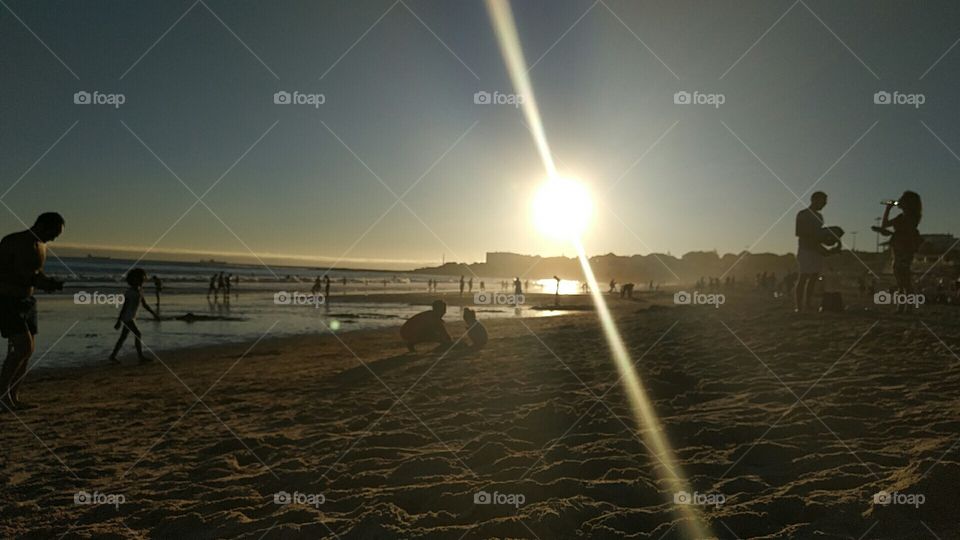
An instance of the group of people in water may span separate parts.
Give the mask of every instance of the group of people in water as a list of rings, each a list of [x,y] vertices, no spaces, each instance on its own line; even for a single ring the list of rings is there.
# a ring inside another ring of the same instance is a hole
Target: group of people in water
[[[209,282],[207,294],[207,299],[210,300],[212,295],[213,302],[217,302],[218,294],[222,294],[222,298],[224,302],[229,302],[232,288],[239,284],[239,276],[222,272],[212,274]]]

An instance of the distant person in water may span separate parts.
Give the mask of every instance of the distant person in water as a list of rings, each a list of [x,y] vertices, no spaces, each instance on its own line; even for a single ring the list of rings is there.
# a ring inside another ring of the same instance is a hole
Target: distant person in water
[[[135,345],[139,359],[142,364],[151,360],[143,354],[141,333],[136,323],[136,316],[140,306],[141,306],[153,315],[155,319],[159,319],[158,315],[148,305],[143,295],[143,286],[148,274],[142,269],[136,268],[127,273],[126,280],[129,286],[124,293],[124,301],[114,328],[123,329],[109,358],[111,363],[120,363],[116,356],[130,333],[135,336]]]
[[[160,300],[162,289],[162,281],[158,275],[154,275],[152,278],[154,289],[156,301],[156,311],[159,315],[160,311]]]
[[[217,275],[215,272],[210,279],[208,288],[207,297],[208,301],[212,293],[215,301],[217,297]]]
[[[48,292],[62,289],[62,283],[45,275],[42,271],[46,256],[46,243],[56,239],[63,231],[65,224],[63,217],[53,211],[39,215],[33,226],[27,230],[10,234],[0,239],[0,335],[8,340],[8,350],[0,376],[0,401],[5,409],[27,409],[33,407],[20,401],[19,388],[26,374],[27,365],[35,346],[34,336],[38,333],[38,316],[33,292],[35,287]]]
[[[226,289],[226,287],[224,279],[224,272],[221,271],[218,276],[217,279],[217,290],[221,292],[222,294]],[[225,298],[225,293],[223,295]]]
[[[615,292],[617,283],[615,279],[611,279],[609,285],[609,289],[608,293],[612,294],[613,293]]]
[[[466,337],[469,341],[469,347],[474,350],[478,350],[484,347],[488,340],[488,335],[486,329],[477,319],[476,312],[469,308],[464,308],[462,317],[467,326]]]
[[[518,296],[523,294],[523,289],[522,284],[519,278],[520,277],[516,277],[513,283],[514,287],[514,294]]]
[[[330,293],[331,281],[329,277],[325,275],[324,278],[324,295],[325,301],[328,297],[329,299]]]
[[[556,283],[555,296],[555,305],[559,305],[559,295],[560,285],[561,279],[557,276],[552,276]]]
[[[481,280],[479,283],[479,290],[482,292],[486,291],[485,290],[485,285],[484,281]]]
[[[468,293],[472,293],[473,287],[473,279],[471,276],[468,281]]]
[[[903,294],[909,294],[913,292],[911,268],[914,256],[922,241],[918,228],[922,215],[922,203],[918,194],[912,191],[905,191],[897,201],[887,201],[880,227],[875,228],[875,231],[885,236],[891,236],[889,244],[893,254],[893,271],[898,291]],[[893,218],[888,217],[893,207],[897,207],[901,213]],[[906,304],[900,303],[897,307],[898,313],[906,310]],[[892,227],[893,231],[888,230]]]
[[[415,345],[422,343],[438,343],[442,345],[448,345],[453,342],[446,330],[443,318],[446,312],[446,303],[441,300],[437,300],[432,303],[432,309],[415,315],[409,319],[401,326],[400,334],[409,352],[415,352]]]
[[[224,283],[225,289],[224,298],[228,300],[231,293],[231,290],[233,278],[232,274],[226,274],[224,279]]]
[[[462,275],[460,276],[459,285],[459,293],[461,297],[463,296],[465,285],[464,276]]]
[[[795,290],[795,311],[799,312],[813,309],[813,299],[825,256],[838,252],[843,247],[838,243],[834,249],[825,248],[822,243],[823,238],[822,234],[824,221],[821,211],[827,204],[827,195],[823,192],[818,191],[811,194],[809,206],[796,214],[795,233],[798,238],[797,260],[799,273]]]
[[[322,286],[322,278],[319,276],[317,276],[311,288],[311,294],[317,295],[316,294],[321,290]]]

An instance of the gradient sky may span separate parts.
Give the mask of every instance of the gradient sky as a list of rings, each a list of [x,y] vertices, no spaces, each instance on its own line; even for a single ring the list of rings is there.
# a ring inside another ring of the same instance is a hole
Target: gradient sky
[[[570,248],[543,240],[529,222],[530,197],[545,174],[518,108],[473,103],[475,91],[513,92],[483,3],[405,0],[342,2],[57,2],[7,0],[0,7],[0,186],[0,229],[11,232],[43,210],[59,210],[69,222],[63,244],[146,247],[175,251],[276,254],[339,259],[344,266],[378,266],[380,261],[482,260],[485,251],[573,255]],[[516,1],[514,13],[549,140],[560,170],[589,182],[597,200],[596,218],[584,241],[590,253],[718,251],[793,251],[793,194],[802,196],[813,183],[830,195],[826,221],[859,233],[858,248],[874,245],[869,227],[880,212],[879,200],[913,188],[925,198],[924,232],[957,232],[960,189],[960,66],[960,4],[926,1],[922,10],[906,2],[646,2]],[[74,105],[77,90],[125,94],[121,108]],[[876,90],[925,94],[921,108],[873,104]],[[725,94],[721,108],[673,104],[677,90]],[[277,90],[325,94],[321,107],[274,105]],[[160,160],[199,196],[229,171],[199,204],[170,229],[196,199]],[[377,177],[399,196],[429,170],[399,205]]]

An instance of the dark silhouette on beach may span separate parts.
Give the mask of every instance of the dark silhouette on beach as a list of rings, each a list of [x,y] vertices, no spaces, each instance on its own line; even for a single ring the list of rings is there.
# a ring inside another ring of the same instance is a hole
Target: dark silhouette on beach
[[[442,345],[449,345],[452,341],[445,327],[443,317],[446,312],[446,303],[441,300],[435,300],[432,304],[432,309],[415,315],[406,321],[400,328],[401,337],[410,352],[415,352],[415,346],[420,343],[438,343]]]
[[[156,311],[159,316],[160,310],[160,303],[162,288],[163,288],[162,281],[160,277],[155,274],[152,278],[153,283],[156,302]]]
[[[150,362],[150,358],[145,356],[142,349],[142,334],[136,323],[136,317],[138,310],[141,306],[153,315],[155,319],[159,320],[159,315],[150,308],[143,294],[143,285],[147,278],[147,273],[142,269],[136,268],[127,273],[126,280],[129,286],[124,293],[124,302],[113,329],[123,329],[108,360],[113,363],[120,363],[116,356],[130,333],[135,336],[135,346],[140,363]]]
[[[795,289],[795,311],[799,312],[813,309],[813,302],[817,281],[822,271],[823,260],[825,256],[839,252],[842,247],[837,238],[835,248],[824,247],[823,218],[821,211],[827,204],[827,195],[823,192],[818,191],[811,194],[809,206],[799,212],[796,216],[795,232],[798,239],[797,261],[799,269],[799,275]]]
[[[483,348],[486,344],[488,340],[488,335],[486,329],[477,319],[476,312],[469,308],[464,308],[462,317],[467,326],[466,337],[469,341],[469,347],[473,350],[478,350]]]
[[[908,294],[913,292],[911,268],[914,256],[922,242],[918,228],[922,215],[922,203],[920,197],[917,193],[908,190],[904,192],[897,201],[885,201],[885,209],[880,226],[872,229],[882,235],[891,237],[889,244],[893,255],[893,271],[897,286],[897,292]],[[890,219],[890,212],[895,207],[900,210],[900,214]],[[897,305],[897,311],[902,312],[907,306],[901,303]]]
[[[20,400],[19,390],[25,376],[27,365],[35,346],[34,336],[38,333],[38,313],[33,293],[35,288],[50,292],[62,289],[62,282],[45,276],[43,269],[46,257],[46,243],[56,239],[65,229],[65,219],[58,213],[48,212],[40,215],[30,229],[5,236],[0,242],[0,335],[8,339],[8,350],[0,376],[0,401],[7,410],[33,408]]]

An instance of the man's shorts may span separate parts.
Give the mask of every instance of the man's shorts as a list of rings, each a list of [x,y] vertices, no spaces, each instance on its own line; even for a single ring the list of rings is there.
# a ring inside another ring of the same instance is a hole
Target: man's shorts
[[[18,298],[7,296],[0,296],[0,336],[8,338],[29,333],[34,335],[38,334],[38,317],[35,297]]]
[[[798,249],[797,260],[800,274],[818,274],[822,272],[823,256],[820,252],[807,249]]]

